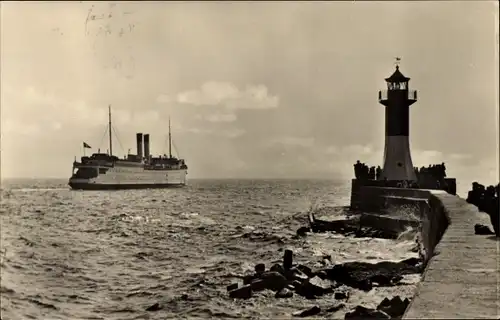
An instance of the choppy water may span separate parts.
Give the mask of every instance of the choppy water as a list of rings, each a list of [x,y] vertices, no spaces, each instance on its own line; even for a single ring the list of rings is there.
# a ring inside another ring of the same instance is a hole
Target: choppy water
[[[287,318],[298,309],[316,304],[334,303],[331,296],[312,301],[299,297],[277,300],[272,294],[264,292],[249,300],[230,300],[224,287],[234,281],[234,275],[250,270],[259,262],[269,264],[281,259],[283,248],[290,248],[296,253],[296,260],[313,264],[327,253],[337,262],[363,260],[367,261],[398,260],[413,256],[410,250],[414,243],[411,236],[396,241],[365,238],[354,239],[330,234],[316,234],[300,240],[292,239],[296,229],[304,224],[305,216],[298,213],[307,211],[314,203],[326,206],[343,206],[349,202],[349,184],[329,181],[291,181],[209,180],[191,181],[190,186],[182,189],[98,192],[70,191],[63,180],[41,181],[2,181],[1,234],[1,303],[2,319],[92,319],[241,318]],[[408,285],[389,288],[375,288],[367,293],[354,291],[348,305],[376,305],[386,296],[398,294],[411,297],[416,279],[408,279]],[[157,312],[145,312],[146,308],[156,302],[164,304],[166,308]],[[347,309],[331,315],[342,319]]]

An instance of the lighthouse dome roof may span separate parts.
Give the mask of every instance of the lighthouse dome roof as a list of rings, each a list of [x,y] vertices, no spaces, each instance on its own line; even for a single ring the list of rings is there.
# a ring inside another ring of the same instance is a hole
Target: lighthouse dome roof
[[[410,80],[410,78],[404,76],[399,70],[399,66],[396,66],[396,69],[394,73],[389,77],[385,79],[388,82],[406,82]]]

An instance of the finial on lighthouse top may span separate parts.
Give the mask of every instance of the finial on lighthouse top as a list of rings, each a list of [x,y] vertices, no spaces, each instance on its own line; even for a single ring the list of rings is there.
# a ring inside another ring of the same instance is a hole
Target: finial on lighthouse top
[[[388,82],[393,82],[391,83],[400,82],[407,82],[411,79],[406,77],[399,71],[399,65],[401,61],[401,58],[399,57],[395,57],[395,61],[396,69],[394,73],[389,77],[385,79],[387,83]]]
[[[401,61],[401,58],[399,57],[395,57],[395,61],[396,69],[399,69],[399,65]]]

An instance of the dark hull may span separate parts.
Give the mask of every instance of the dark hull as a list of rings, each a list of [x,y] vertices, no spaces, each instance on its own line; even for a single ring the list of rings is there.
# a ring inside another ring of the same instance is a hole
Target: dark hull
[[[177,188],[181,188],[185,186],[185,184],[125,184],[108,184],[86,183],[71,183],[71,182],[67,184],[73,189],[76,190],[119,190],[142,189],[156,189]]]

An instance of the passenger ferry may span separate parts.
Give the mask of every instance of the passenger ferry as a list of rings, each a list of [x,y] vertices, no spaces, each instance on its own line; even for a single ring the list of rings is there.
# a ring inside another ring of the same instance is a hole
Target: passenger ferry
[[[137,154],[129,154],[122,159],[112,154],[112,128],[111,107],[109,107],[109,121],[108,125],[109,133],[109,153],[94,153],[90,156],[82,156],[80,161],[74,161],[72,173],[68,184],[72,189],[87,190],[109,190],[132,189],[161,188],[181,187],[186,185],[187,171],[188,167],[184,159],[180,159],[172,156],[172,139],[170,122],[169,118],[169,155],[160,155],[156,157],[152,156],[150,152],[150,134],[136,133]],[[85,142],[83,144],[84,150],[91,147]]]

